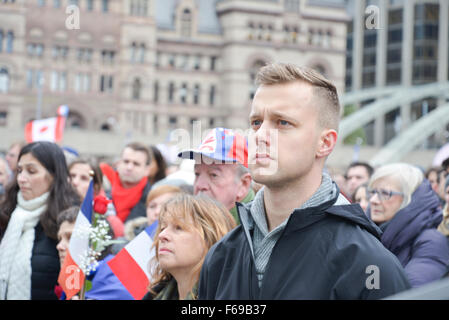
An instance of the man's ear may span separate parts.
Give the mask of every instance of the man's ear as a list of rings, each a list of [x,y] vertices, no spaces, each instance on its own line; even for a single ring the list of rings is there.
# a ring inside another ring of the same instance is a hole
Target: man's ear
[[[338,135],[335,129],[326,129],[324,130],[323,130],[320,136],[319,145],[316,154],[317,158],[321,158],[329,156],[336,144]]]
[[[244,175],[240,177],[240,184],[238,188],[236,201],[238,201],[238,202],[244,199],[248,193],[249,189],[250,188],[252,179],[250,173],[245,173]]]

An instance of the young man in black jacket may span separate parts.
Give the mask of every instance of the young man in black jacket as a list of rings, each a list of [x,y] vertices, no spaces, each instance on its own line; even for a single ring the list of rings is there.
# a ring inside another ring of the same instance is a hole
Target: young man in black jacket
[[[259,87],[254,98],[250,115],[249,156],[249,167],[253,179],[265,187],[258,192],[253,202],[245,205],[237,204],[241,224],[210,249],[206,257],[201,273],[199,287],[199,299],[379,299],[410,288],[403,269],[394,255],[384,248],[379,239],[380,231],[365,215],[358,204],[351,205],[340,194],[337,186],[323,170],[326,159],[336,145],[340,109],[335,86],[315,71],[288,64],[273,64],[262,68],[257,77]]]

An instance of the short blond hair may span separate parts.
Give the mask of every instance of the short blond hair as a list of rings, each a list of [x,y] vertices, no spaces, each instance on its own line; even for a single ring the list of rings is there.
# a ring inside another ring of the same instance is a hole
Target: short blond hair
[[[273,63],[265,66],[260,69],[256,77],[256,86],[282,84],[297,81],[301,81],[307,83],[312,86],[315,98],[314,101],[319,108],[319,123],[321,127],[338,130],[340,115],[340,107],[338,95],[335,85],[318,72],[310,68],[302,67],[289,63]]]

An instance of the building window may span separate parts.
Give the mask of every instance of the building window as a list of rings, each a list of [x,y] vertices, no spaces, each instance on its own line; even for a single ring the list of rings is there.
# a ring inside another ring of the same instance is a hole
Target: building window
[[[286,12],[297,13],[299,13],[299,0],[284,0],[284,8]]]
[[[215,71],[216,69],[217,59],[219,59],[215,56],[212,56],[210,60],[210,71]]]
[[[106,92],[111,93],[113,90],[113,76],[111,75],[101,75],[100,80],[100,92]]]
[[[90,90],[91,82],[90,75],[86,73],[78,73],[75,78],[74,88],[75,92],[89,92]]]
[[[36,1],[38,2],[38,7],[42,7],[45,6],[45,0],[40,0]]]
[[[0,93],[7,93],[9,89],[9,74],[7,69],[5,68],[0,68]]]
[[[187,88],[187,83],[183,83],[180,90],[180,101],[182,104],[186,104],[187,100],[188,89]]]
[[[93,11],[93,0],[87,0],[87,10],[89,11]]]
[[[181,36],[186,37],[191,37],[192,31],[192,15],[190,9],[184,9],[181,15]]]
[[[0,29],[0,52],[2,52],[3,48],[3,39],[4,37],[3,30]]]
[[[91,62],[93,50],[89,48],[79,48],[78,51],[78,61],[80,62],[84,61],[85,62]]]
[[[200,102],[200,86],[199,84],[195,84],[193,94],[193,104],[198,105]]]
[[[130,15],[139,16],[147,16],[148,10],[148,0],[131,0],[130,3]]]
[[[169,57],[168,63],[169,67],[174,68],[175,66],[176,59],[176,55],[175,54],[171,54]]]
[[[56,8],[57,9],[61,7],[61,0],[54,0],[53,3],[53,8]]]
[[[196,55],[195,57],[194,66],[194,70],[200,70],[201,66],[201,55]]]
[[[7,122],[7,112],[5,111],[0,111],[0,126],[6,126]]]
[[[57,91],[62,92],[66,91],[67,87],[67,72],[63,71],[54,71],[51,73],[50,90],[55,92]]]
[[[153,101],[154,103],[158,103],[159,101],[159,82],[157,81],[155,81],[154,86],[154,92]]]
[[[8,53],[12,53],[13,51],[14,33],[12,31],[8,31],[6,39],[6,52]]]
[[[141,43],[143,44],[140,44],[139,61],[140,63],[144,63],[145,59],[145,54],[146,48],[145,44]]]
[[[102,12],[105,13],[109,11],[109,0],[102,0]]]
[[[173,103],[174,101],[175,86],[173,82],[171,82],[169,83],[168,94],[168,101],[169,103]]]
[[[132,85],[132,99],[135,100],[140,100],[140,96],[142,87],[141,81],[139,78],[135,78]]]
[[[114,63],[115,51],[111,50],[102,50],[102,60],[103,64],[107,64],[112,65]]]
[[[209,102],[210,106],[213,106],[215,103],[215,98],[216,92],[215,94],[216,88],[215,90],[215,85],[211,85],[209,93]]]
[[[32,69],[28,69],[26,73],[26,81],[27,87],[28,89],[32,89],[33,85],[33,79],[34,71]]]
[[[136,55],[137,45],[134,41],[131,45],[131,59],[130,59],[132,63],[135,62]]]

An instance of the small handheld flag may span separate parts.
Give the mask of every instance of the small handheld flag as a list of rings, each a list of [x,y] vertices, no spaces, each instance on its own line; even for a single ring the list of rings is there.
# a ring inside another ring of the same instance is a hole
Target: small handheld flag
[[[69,244],[69,248],[59,274],[58,281],[59,284],[63,289],[67,296],[68,301],[69,300],[80,291],[84,283],[85,275],[81,268],[84,264],[83,257],[85,257],[89,248],[89,233],[88,231],[91,225],[93,210],[93,201],[94,195],[93,180],[91,180],[89,187],[77,217]]]

